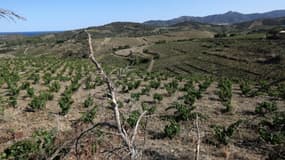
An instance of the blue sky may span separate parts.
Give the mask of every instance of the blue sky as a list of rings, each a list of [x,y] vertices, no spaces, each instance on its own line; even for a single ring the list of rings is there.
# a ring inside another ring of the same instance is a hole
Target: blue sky
[[[203,16],[212,14],[223,13],[229,11],[238,11],[244,13],[262,12],[279,9],[285,9],[285,0],[239,0],[235,1],[231,0],[1,0],[0,8],[10,9],[27,18],[27,21],[17,21],[16,23],[2,19],[0,19],[0,32],[31,31],[56,31],[74,29],[100,25],[115,21],[130,21],[141,22],[154,19],[169,19],[185,15],[194,16]]]

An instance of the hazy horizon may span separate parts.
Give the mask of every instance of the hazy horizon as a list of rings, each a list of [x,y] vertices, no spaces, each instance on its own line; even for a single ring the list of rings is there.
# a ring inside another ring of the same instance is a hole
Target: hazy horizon
[[[158,0],[154,1],[146,0],[139,0],[135,1],[129,0],[118,1],[112,0],[108,0],[96,2],[89,0],[72,2],[67,0],[57,1],[53,0],[42,2],[34,0],[21,1],[17,0],[13,1],[3,0],[0,8],[9,9],[27,18],[27,21],[16,21],[16,23],[3,19],[0,20],[0,32],[25,32],[48,31],[63,31],[84,28],[92,26],[98,26],[114,22],[142,22],[150,20],[166,20],[183,16],[204,16],[216,14],[221,14],[230,11],[234,11],[247,14],[250,13],[261,13],[276,10],[281,10],[280,6],[285,6],[285,0],[277,0],[273,3],[269,1],[261,1],[253,0],[249,2],[244,0],[241,0],[237,2],[232,2],[224,0],[210,1],[212,0],[182,0],[178,1],[170,0]]]

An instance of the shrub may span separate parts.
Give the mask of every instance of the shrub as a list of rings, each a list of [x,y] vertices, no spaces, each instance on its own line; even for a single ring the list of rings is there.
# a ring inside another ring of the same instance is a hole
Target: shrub
[[[262,80],[262,81],[259,82],[260,88],[260,90],[258,91],[266,93],[269,91],[270,86],[269,86],[267,81]]]
[[[139,80],[137,81],[135,81],[133,85],[134,90],[135,89],[138,89],[141,83],[141,81]]]
[[[173,81],[165,85],[166,90],[168,94],[168,96],[170,96],[175,93],[178,88],[178,81],[177,80],[173,80]]]
[[[232,124],[228,127],[227,128],[224,126],[214,126],[214,134],[217,140],[221,143],[227,145],[229,142],[234,133],[238,128],[242,122],[241,120],[238,121]]]
[[[212,79],[209,78],[207,79],[202,83],[199,83],[199,91],[201,92],[205,92],[207,89],[211,84],[212,83]]]
[[[183,121],[185,121],[195,119],[197,114],[201,115],[199,113],[191,112],[197,107],[191,106],[187,106],[182,104],[176,103],[174,103],[174,104],[166,109],[167,110],[174,109],[176,110],[174,114],[174,118],[176,122]]]
[[[61,109],[61,110],[60,114],[62,115],[66,115],[68,112],[73,102],[71,98],[71,95],[65,94],[64,94],[59,101],[59,105]]]
[[[97,111],[97,107],[93,107],[91,110],[86,112],[82,115],[81,120],[86,123],[91,123],[95,117]]]
[[[46,85],[49,84],[52,80],[52,75],[49,73],[47,73],[43,76],[44,82]]]
[[[25,90],[30,87],[30,83],[29,82],[25,82],[21,85],[20,89],[21,87],[21,90]]]
[[[232,112],[233,111],[233,107],[230,101],[226,102],[223,102],[223,104],[226,108],[222,111],[226,113],[228,112]]]
[[[227,80],[224,80],[220,81],[219,85],[218,86],[220,89],[218,93],[219,96],[222,101],[226,102],[231,100],[232,96],[232,83],[231,81],[226,79]]]
[[[46,101],[50,101],[53,100],[54,97],[52,93],[43,91],[41,92],[40,93],[40,97]]]
[[[153,106],[146,103],[141,103],[141,104],[143,111],[147,111],[148,116],[149,115],[154,114],[154,113],[156,110],[156,106]]]
[[[128,119],[127,118],[127,123],[133,128],[134,128],[137,122],[140,115],[140,112],[138,111],[135,111],[131,112],[131,113]]]
[[[171,139],[174,138],[175,135],[179,134],[180,130],[180,126],[177,122],[173,121],[171,121],[169,125],[165,126],[164,131],[165,136]]]
[[[153,95],[153,99],[159,102],[161,102],[163,100],[163,96],[160,94],[156,93]]]
[[[192,106],[195,102],[196,99],[194,95],[188,94],[184,95],[183,97],[181,97],[184,101],[185,104]]]
[[[285,98],[285,84],[280,84],[280,86],[279,84],[277,89],[279,93],[279,97],[283,98],[284,100]]]
[[[30,103],[29,106],[34,110],[39,110],[45,108],[46,102],[46,101],[45,97],[37,96],[38,97],[34,97]]]
[[[87,98],[84,102],[84,107],[87,108],[93,105],[93,99],[90,94],[89,94]]]
[[[262,102],[262,103],[258,105],[255,109],[255,111],[257,114],[264,115],[268,113],[271,113],[277,111],[277,106],[276,102],[271,103],[269,102]]]
[[[19,141],[13,144],[13,145],[6,149],[4,151],[1,155],[0,153],[0,159],[5,159],[9,160],[12,159],[19,160],[38,159],[44,159],[43,157],[49,156],[52,152],[54,149],[54,143],[55,137],[53,133],[54,132],[43,131],[45,130],[40,130],[33,133],[33,134],[32,138]]]
[[[31,76],[27,79],[32,80],[33,80],[34,85],[35,84],[39,83],[40,77],[40,76],[41,75],[35,73],[31,74]]]
[[[32,157],[30,156],[34,153],[37,152],[37,147],[35,143],[33,141],[29,140],[25,140],[17,142],[7,149],[6,148],[2,154],[1,154],[0,158],[4,160],[5,159],[20,159],[27,160]]]
[[[10,86],[9,87],[9,95],[13,96],[17,96],[18,95],[20,91],[19,88],[18,89],[16,85],[12,85]]]
[[[277,144],[284,144],[285,142],[285,125],[284,127],[285,121],[285,112],[278,112],[277,114],[276,112],[272,119],[274,120],[268,119],[264,120],[259,123],[259,129],[258,129],[261,139],[265,141],[274,145]]]
[[[250,94],[251,89],[249,83],[250,82],[244,81],[242,81],[240,85],[240,89],[241,89],[243,95],[248,96],[249,92]]]
[[[135,100],[136,101],[138,101],[140,98],[140,93],[131,93],[131,98]]]
[[[9,105],[13,106],[11,107],[16,107],[17,105],[17,97],[15,96],[11,96],[9,99]]]
[[[104,84],[104,81],[101,79],[103,78],[97,77],[95,79],[95,86],[100,86]]]
[[[156,89],[158,89],[160,86],[161,82],[159,81],[154,80],[150,81],[150,87]]]
[[[28,87],[26,91],[28,96],[29,97],[33,97],[34,95],[34,88],[29,87],[29,89]]]
[[[141,95],[148,95],[150,91],[151,88],[148,86],[141,89]]]
[[[230,80],[226,79],[225,79],[221,81],[220,80],[218,87],[221,89],[218,92],[219,97],[221,100],[224,106],[226,106],[225,112],[230,112],[234,109],[233,108],[231,104],[232,94],[232,82]]]
[[[85,89],[90,89],[94,88],[94,83],[93,85],[91,81],[92,81],[91,76],[90,75],[86,80],[85,83]]]
[[[51,92],[59,92],[59,91],[61,87],[59,82],[58,81],[54,81],[54,82],[50,84],[49,89]]]

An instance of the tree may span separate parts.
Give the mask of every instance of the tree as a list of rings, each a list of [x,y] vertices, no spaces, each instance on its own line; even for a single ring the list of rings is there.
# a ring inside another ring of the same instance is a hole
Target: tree
[[[1,9],[0,7],[0,20],[2,18],[9,19],[15,21],[15,19],[26,20],[25,18],[12,11],[4,9]]]

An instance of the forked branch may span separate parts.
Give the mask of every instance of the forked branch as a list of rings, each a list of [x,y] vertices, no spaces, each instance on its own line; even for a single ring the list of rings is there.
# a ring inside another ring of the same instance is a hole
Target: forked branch
[[[142,113],[139,118],[133,131],[132,137],[130,137],[128,133],[126,131],[122,126],[120,116],[118,101],[115,93],[115,89],[113,84],[111,80],[107,75],[100,64],[96,59],[94,55],[94,52],[92,44],[92,38],[90,33],[86,30],[85,31],[88,36],[88,40],[90,53],[89,57],[96,66],[102,76],[108,87],[109,94],[111,95],[112,105],[118,130],[120,135],[124,142],[127,146],[131,156],[131,159],[135,159],[137,155],[137,153],[135,145],[135,139],[137,132],[139,124],[142,118],[146,113],[147,112]]]

